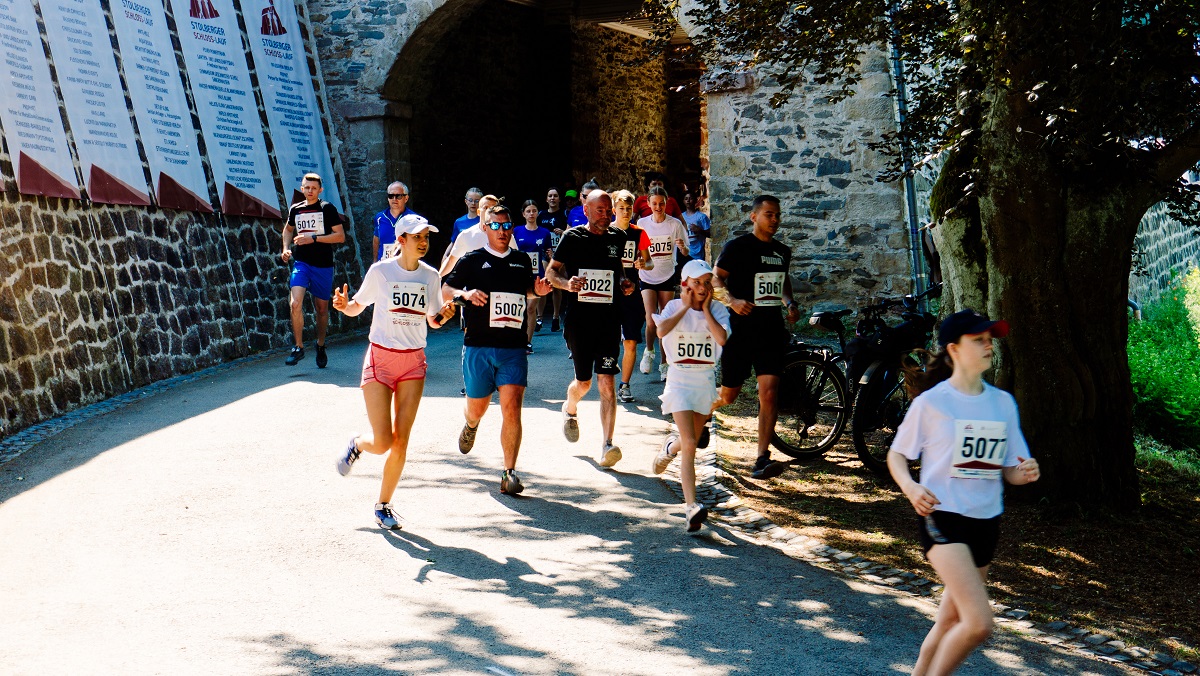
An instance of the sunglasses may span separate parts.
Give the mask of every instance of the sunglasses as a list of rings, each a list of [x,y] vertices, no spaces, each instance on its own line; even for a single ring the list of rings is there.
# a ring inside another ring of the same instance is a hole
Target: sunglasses
[[[398,199],[405,198],[409,195],[405,194],[390,194],[389,192],[388,197],[390,199]]]
[[[509,231],[514,228],[514,224],[511,222],[496,222],[492,221],[486,224],[492,231],[499,230]]]

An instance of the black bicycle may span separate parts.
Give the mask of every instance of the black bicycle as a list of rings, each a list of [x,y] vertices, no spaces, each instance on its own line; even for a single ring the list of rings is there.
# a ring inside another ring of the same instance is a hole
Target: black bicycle
[[[799,461],[819,458],[840,439],[854,411],[854,443],[865,466],[877,472],[874,453],[880,441],[878,428],[895,417],[878,415],[881,407],[889,409],[896,392],[876,384],[900,370],[890,368],[893,358],[898,365],[903,354],[893,355],[894,345],[905,342],[899,337],[913,331],[914,323],[927,321],[932,328],[933,317],[927,313],[910,318],[921,299],[940,295],[941,286],[937,285],[920,295],[884,301],[861,308],[855,337],[847,343],[843,319],[853,313],[851,309],[815,312],[809,319],[810,325],[837,334],[840,351],[794,339],[785,358],[779,392],[779,416],[772,434],[771,446]],[[900,305],[906,308],[906,326],[888,327],[883,316]],[[859,405],[877,413],[858,415]],[[908,408],[905,400],[895,424]],[[882,455],[886,460],[886,446]]]

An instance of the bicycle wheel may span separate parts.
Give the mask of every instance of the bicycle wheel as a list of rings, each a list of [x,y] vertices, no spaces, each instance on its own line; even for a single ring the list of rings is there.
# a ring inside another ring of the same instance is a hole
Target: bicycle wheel
[[[779,393],[779,413],[770,442],[772,446],[785,454],[797,459],[814,459],[821,456],[838,441],[849,419],[849,401],[848,390],[844,375],[838,367],[812,355],[803,355],[789,362],[783,369]]]
[[[865,467],[877,475],[888,480],[892,480],[887,464],[887,455],[897,430],[907,411],[910,403],[904,385],[903,370],[896,368],[881,368],[876,370],[866,384],[860,388],[854,406],[852,437],[858,457]]]

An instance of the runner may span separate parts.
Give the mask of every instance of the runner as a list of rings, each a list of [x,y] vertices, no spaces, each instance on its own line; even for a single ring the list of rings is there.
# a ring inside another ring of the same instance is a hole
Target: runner
[[[443,278],[454,268],[458,260],[467,253],[483,248],[489,241],[489,231],[487,226],[491,207],[499,204],[499,198],[489,194],[482,197],[479,202],[480,218],[478,225],[463,232],[446,251],[439,272]],[[509,247],[516,249],[516,240],[509,237]]]
[[[679,281],[676,264],[676,251],[687,251],[687,233],[681,221],[666,214],[667,193],[663,188],[656,186],[650,189],[649,203],[652,213],[638,221],[638,227],[645,231],[650,240],[650,257],[654,265],[640,271],[640,286],[646,321],[646,346],[640,365],[642,373],[650,374],[654,366],[655,356],[656,329],[653,317],[674,297]],[[661,356],[659,369],[660,381],[666,381],[667,367],[665,355]]]
[[[546,264],[552,254],[550,231],[538,225],[539,210],[536,201],[528,200],[524,203],[522,213],[525,219],[525,226],[514,229],[513,234],[518,249],[529,256],[533,269],[539,278],[544,277]],[[526,327],[527,339],[526,351],[528,355],[533,353],[532,339],[537,323],[540,323],[541,312],[546,300],[540,296],[531,301],[527,307]]]
[[[472,186],[465,194],[464,201],[467,210],[465,215],[455,220],[451,233],[450,241],[453,243],[461,233],[468,230],[473,226],[478,224],[480,220],[480,201],[483,196],[482,191],[478,188]]]
[[[638,197],[635,203],[634,211],[637,218],[649,217],[653,213],[649,203],[649,195],[651,190],[656,187],[666,190],[667,177],[660,172],[653,171],[645,174],[646,195]],[[682,220],[682,213],[675,198],[667,197],[666,213],[675,218]]]
[[[692,259],[705,260],[705,242],[709,237],[711,230],[711,223],[707,214],[698,210],[696,197],[690,192],[686,192],[683,197],[685,209],[683,217],[688,233],[688,253]]]
[[[681,453],[680,479],[685,501],[685,516],[688,532],[697,532],[709,514],[707,508],[696,500],[694,464],[698,438],[705,425],[716,397],[715,367],[730,333],[729,312],[722,304],[712,302],[712,269],[705,261],[691,260],[682,269],[681,298],[671,300],[655,318],[670,362],[666,387],[662,395],[662,412],[673,416],[679,434],[669,435],[653,463],[653,473],[661,474],[676,455]]]
[[[515,471],[522,433],[521,408],[527,382],[528,358],[524,348],[526,337],[523,327],[528,299],[549,294],[550,287],[545,280],[534,275],[529,258],[509,248],[513,227],[507,207],[493,206],[488,211],[488,242],[483,248],[467,253],[446,278],[443,288],[443,297],[453,296],[468,301],[464,308],[467,325],[463,351],[463,369],[467,399],[464,413],[466,420],[459,438],[459,451],[465,454],[472,450],[479,423],[489,407],[492,393],[498,390],[503,422],[500,436],[505,462],[499,491],[506,494],[518,494],[525,489]]]
[[[412,215],[402,217],[397,224],[396,237],[401,249],[397,257],[384,259],[370,267],[353,299],[347,300],[348,285],[334,293],[333,306],[347,316],[358,316],[370,305],[374,305],[369,337],[370,343],[364,360],[361,387],[372,432],[368,434],[352,436],[343,455],[338,458],[337,471],[346,477],[363,451],[378,455],[387,455],[375,514],[376,522],[385,529],[401,528],[399,518],[392,509],[391,500],[404,468],[409,437],[422,394],[427,367],[424,350],[429,327],[438,328],[454,314],[454,303],[440,304],[440,282],[435,269],[419,260],[429,250],[429,233],[438,231],[422,217]]]
[[[294,367],[305,355],[303,344],[304,312],[303,305],[306,289],[312,296],[316,314],[316,363],[319,368],[325,368],[328,362],[325,345],[333,278],[333,244],[344,242],[345,237],[340,216],[332,204],[318,198],[323,189],[321,177],[315,173],[304,174],[300,189],[306,201],[291,205],[282,233],[282,261],[295,263],[290,276],[290,313],[295,345],[284,363]]]
[[[754,230],[728,242],[716,262],[713,281],[718,293],[723,289],[729,296],[723,300],[731,312],[732,337],[725,347],[722,363],[722,386],[716,408],[734,402],[752,368],[757,378],[759,408],[758,421],[758,456],[751,474],[754,478],[769,478],[780,475],[788,466],[772,462],[768,444],[778,416],[778,390],[784,355],[790,338],[780,309],[786,304],[788,323],[794,323],[799,317],[789,276],[791,250],[774,238],[780,224],[780,204],[778,198],[761,194],[753,200],[750,218]],[[707,426],[701,436],[703,448],[709,435]]]
[[[612,468],[622,457],[620,449],[612,443],[616,408],[614,375],[619,372],[618,357],[621,342],[619,305],[614,302],[614,293],[633,294],[634,286],[623,274],[622,255],[626,238],[622,232],[611,226],[612,202],[608,194],[598,189],[591,192],[584,208],[589,220],[588,226],[569,229],[562,239],[546,274],[550,284],[569,293],[564,332],[574,363],[575,376],[567,388],[567,395],[562,408],[564,436],[573,443],[579,440],[577,404],[590,389],[593,371],[599,378],[600,412],[603,444],[598,465]]]
[[[638,271],[653,266],[649,254],[650,241],[644,230],[630,223],[633,212],[634,195],[626,190],[619,190],[613,194],[614,227],[622,231],[626,238],[622,255],[625,277],[635,284],[639,282]],[[644,305],[639,293],[619,296],[623,349],[621,361],[621,381],[617,393],[618,401],[630,403],[635,401],[630,388],[630,382],[637,356],[636,351],[637,344],[641,342],[645,313]]]
[[[376,215],[374,221],[374,231],[372,241],[372,260],[377,261],[386,256],[394,256],[396,252],[396,223],[402,216],[416,213],[407,207],[410,202],[410,196],[408,188],[403,182],[395,181],[388,186],[387,195],[389,207]]]
[[[568,211],[567,216],[568,227],[576,227],[586,225],[588,220],[585,214],[583,205],[586,201],[590,192],[599,188],[599,183],[593,178],[583,184],[579,193],[580,203]]]
[[[985,382],[981,375],[992,367],[993,339],[1008,335],[1008,322],[993,322],[969,309],[949,315],[940,326],[938,340],[941,350],[930,358],[923,373],[914,368],[905,379],[914,398],[886,458],[893,477],[918,514],[918,535],[926,556],[946,586],[935,622],[921,646],[913,674],[950,674],[993,631],[993,616],[984,582],[998,541],[1004,481],[1017,486],[1039,480],[1038,462],[1031,457],[1021,430],[1017,405],[1012,395]],[[920,482],[912,480],[908,462],[921,459]]]
[[[565,212],[559,208],[560,200],[560,195],[557,188],[552,187],[547,192],[547,209],[539,213],[539,224],[551,232],[551,250],[556,249],[562,235],[568,227]],[[552,295],[552,316],[551,331],[556,333],[559,329],[562,304],[562,290],[555,288]],[[534,330],[540,330],[543,325],[543,318],[551,310],[547,309],[538,319]]]

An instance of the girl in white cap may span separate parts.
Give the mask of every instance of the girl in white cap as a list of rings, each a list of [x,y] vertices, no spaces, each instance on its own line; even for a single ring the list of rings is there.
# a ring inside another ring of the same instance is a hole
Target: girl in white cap
[[[353,299],[348,299],[348,284],[334,291],[332,306],[347,316],[358,316],[369,306],[374,305],[368,348],[363,365],[361,385],[372,433],[352,436],[337,462],[338,473],[347,475],[362,452],[387,456],[375,516],[377,523],[384,529],[400,529],[400,521],[389,504],[404,468],[408,440],[422,394],[427,368],[425,350],[428,327],[438,328],[454,314],[454,303],[441,304],[441,283],[436,270],[420,260],[428,252],[430,232],[439,232],[423,217],[414,214],[401,217],[395,227],[399,253],[395,258],[385,258],[370,267]]]
[[[970,309],[947,316],[939,329],[939,352],[932,356],[923,373],[913,368],[904,378],[914,399],[888,453],[888,465],[893,477],[918,514],[918,535],[926,556],[946,586],[935,623],[923,643],[913,674],[950,674],[992,633],[993,617],[984,581],[997,544],[1004,481],[1016,485],[1037,481],[1040,475],[1037,461],[1032,459],[1021,431],[1016,403],[1012,395],[985,382],[981,375],[992,367],[993,339],[1008,335],[1008,322],[989,320]],[[913,480],[907,462],[921,459],[920,482]]]
[[[698,531],[707,517],[708,509],[696,501],[694,464],[698,438],[705,424],[717,395],[715,376],[715,368],[730,332],[729,313],[724,305],[713,302],[711,279],[714,272],[705,261],[691,260],[683,268],[681,274],[681,298],[670,300],[654,318],[669,366],[662,401],[662,412],[673,416],[679,434],[669,435],[653,463],[653,472],[662,473],[677,454],[682,454],[680,465],[680,479],[685,499],[685,517],[689,533]]]

